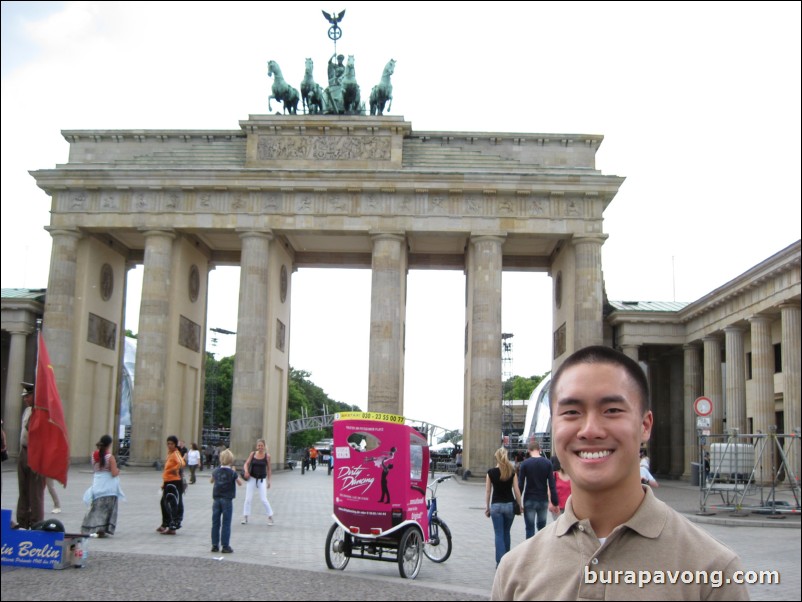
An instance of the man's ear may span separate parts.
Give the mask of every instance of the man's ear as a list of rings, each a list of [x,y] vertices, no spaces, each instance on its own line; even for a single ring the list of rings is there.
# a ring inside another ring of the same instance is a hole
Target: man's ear
[[[641,442],[644,443],[648,442],[650,438],[653,425],[653,414],[651,411],[647,411],[644,415],[642,419],[642,425]]]

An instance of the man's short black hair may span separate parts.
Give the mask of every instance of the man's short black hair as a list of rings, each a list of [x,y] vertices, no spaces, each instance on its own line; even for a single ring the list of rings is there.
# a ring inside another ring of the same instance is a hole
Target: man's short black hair
[[[553,404],[556,399],[554,394],[557,389],[560,378],[567,369],[582,364],[608,364],[621,367],[634,383],[639,391],[641,399],[641,411],[644,416],[650,409],[650,398],[648,381],[642,368],[637,362],[628,356],[612,348],[603,346],[589,346],[578,350],[569,356],[561,365],[553,376],[550,387],[551,393],[551,403]]]
[[[172,435],[168,436],[166,441],[169,442],[173,441],[172,442],[176,445],[177,448],[178,444],[178,440],[176,436],[175,435]]]

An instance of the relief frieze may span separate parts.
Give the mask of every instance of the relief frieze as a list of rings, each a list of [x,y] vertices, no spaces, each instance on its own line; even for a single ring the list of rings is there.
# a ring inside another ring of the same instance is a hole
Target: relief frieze
[[[391,139],[386,137],[362,136],[306,136],[302,137],[269,135],[259,137],[257,149],[257,159],[262,160],[290,160],[335,161],[360,160],[389,161],[391,157]]]
[[[200,352],[200,334],[201,332],[200,325],[180,314],[179,326],[178,341],[179,345],[180,345],[196,352]]]
[[[266,213],[280,213],[282,206],[282,197],[281,193],[275,192],[269,192],[262,195],[261,202],[262,211]]]

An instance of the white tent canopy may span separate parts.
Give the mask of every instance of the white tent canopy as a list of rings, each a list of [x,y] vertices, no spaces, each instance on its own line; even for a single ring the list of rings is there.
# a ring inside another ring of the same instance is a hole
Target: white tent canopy
[[[452,441],[447,441],[445,442],[430,446],[430,451],[440,452],[447,451],[449,452],[454,449],[455,445]]]

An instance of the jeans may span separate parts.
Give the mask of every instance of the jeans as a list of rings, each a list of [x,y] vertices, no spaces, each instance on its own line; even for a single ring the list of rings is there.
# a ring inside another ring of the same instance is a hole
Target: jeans
[[[230,538],[233,509],[233,500],[229,498],[213,497],[212,522],[212,529],[211,533],[212,545],[216,548],[221,542],[223,547],[229,546],[230,542]]]
[[[548,506],[548,500],[539,501],[538,500],[524,500],[524,514],[526,538],[530,538],[538,531],[544,528],[547,522]]]
[[[493,523],[495,535],[495,554],[497,567],[504,554],[509,551],[511,546],[510,537],[511,526],[514,518],[513,502],[507,503],[492,503],[490,509],[490,517]]]

